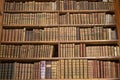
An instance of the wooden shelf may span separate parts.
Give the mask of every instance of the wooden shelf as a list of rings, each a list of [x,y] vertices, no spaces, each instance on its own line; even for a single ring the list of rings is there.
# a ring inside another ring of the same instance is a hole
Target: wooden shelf
[[[41,11],[35,10],[29,10],[31,11],[23,10],[7,10],[3,12],[6,13],[58,13],[56,12],[63,13],[104,13],[105,12],[110,13],[114,13],[114,10],[39,10]]]
[[[59,59],[54,57],[52,58],[0,58],[0,61],[11,61],[24,62],[31,62],[43,60],[57,60]]]
[[[19,78],[21,79],[0,79],[1,80],[63,80],[61,79],[32,79],[34,78],[30,79],[23,79]]]
[[[58,41],[1,41],[1,43],[6,44],[58,44]]]
[[[61,10],[58,12],[63,13],[114,13],[114,10]]]
[[[1,41],[2,44],[52,44],[65,43],[79,43],[92,44],[117,44],[118,40],[80,40],[78,41]]]
[[[93,79],[29,79],[32,80],[120,80],[120,78],[95,78]],[[1,79],[0,80],[9,80],[9,79]],[[10,79],[11,80],[15,80],[14,79]],[[16,80],[17,80],[19,79],[15,79]]]
[[[8,57],[4,58],[0,58],[0,61],[16,61],[27,62],[25,61],[30,62],[38,61],[45,60],[71,60],[69,59],[74,60],[80,59],[85,60],[120,60],[120,56],[116,56],[118,57],[114,56],[110,57],[105,56],[107,57],[59,57],[45,58],[6,58]]]
[[[58,26],[63,27],[67,27],[65,26],[74,27],[72,26],[77,27],[98,27],[96,26],[100,27],[98,26],[109,27],[115,27],[117,25],[115,24],[61,24]]]
[[[57,1],[55,0],[36,0],[38,1],[42,1],[46,2],[51,1]],[[15,1],[26,1],[24,0],[14,0]],[[5,1],[12,1],[13,3],[13,0],[7,0]],[[27,1],[29,0],[25,0]]]
[[[3,25],[3,28],[25,28],[23,27],[28,28],[47,28],[54,27],[58,27],[60,25],[21,25],[17,24],[19,25]]]
[[[118,41],[116,40],[83,40],[79,41],[60,41],[60,43],[79,43],[92,44],[117,44]]]
[[[35,79],[35,80],[120,80],[120,78],[94,78],[94,79]],[[9,79],[1,79],[1,80],[9,80]],[[20,79],[20,80],[25,80],[25,79]],[[14,79],[10,79],[10,80],[14,80]],[[29,79],[29,80],[33,80],[33,79]],[[15,80],[18,80],[18,79],[15,79]],[[28,79],[27,79],[28,80]]]
[[[56,79],[59,80],[120,80],[120,78],[95,78],[93,79]],[[53,78],[53,80],[54,80],[54,79]]]
[[[4,13],[56,13],[60,11],[58,10],[39,10],[41,11],[35,10],[29,10],[31,11],[23,10],[6,10],[8,11],[4,11]]]
[[[35,79],[35,80],[120,80],[120,78],[94,78],[94,79]],[[1,80],[14,80],[14,79],[1,79]],[[26,80],[26,79],[20,79],[20,80]],[[29,79],[29,80],[33,80],[33,79]],[[15,80],[18,80],[18,79],[15,79]],[[28,80],[28,79],[27,79]]]
[[[74,26],[75,27],[87,27],[85,28],[90,27],[98,27],[96,26],[100,27],[98,26],[107,27],[115,27],[117,25],[115,24],[59,24],[57,25],[3,25],[3,28],[25,28],[23,27],[28,28],[45,28],[56,27],[60,26],[61,27],[69,27],[67,26],[72,27]]]
[[[117,56],[110,56],[112,57],[106,56],[103,57],[63,57],[59,58],[60,60],[64,59],[65,60],[73,59],[77,59],[90,60],[120,60],[120,56],[115,57]]]

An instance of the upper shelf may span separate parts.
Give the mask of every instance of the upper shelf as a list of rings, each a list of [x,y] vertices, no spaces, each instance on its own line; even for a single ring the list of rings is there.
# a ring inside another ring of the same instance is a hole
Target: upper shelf
[[[49,25],[21,25],[11,24],[9,25],[3,25],[3,28],[25,28],[23,27],[28,28],[43,28],[56,27],[98,27],[96,26],[100,27],[98,26],[109,27],[115,27],[117,25],[115,24],[61,24],[53,25],[55,24]]]
[[[61,10],[58,12],[63,13],[114,13],[114,10]]]
[[[71,27],[75,26],[73,27],[98,27],[96,26],[100,27],[98,26],[109,27],[115,27],[117,25],[115,24],[59,24],[60,27],[67,27],[67,26]]]
[[[53,44],[66,43],[79,43],[92,44],[117,44],[118,40],[76,40],[72,41],[1,41],[1,43],[6,44]]]
[[[0,58],[0,61],[9,61],[7,60],[11,61],[24,62],[31,62],[43,60],[68,60],[72,59],[70,60],[75,59],[73,60],[77,59],[88,60],[120,60],[120,56],[114,57],[116,56],[112,56],[110,57],[66,57],[62,58],[64,57],[60,57],[46,58]]]
[[[39,10],[41,11],[32,10],[28,11],[24,10],[8,10],[3,12],[8,13],[114,13],[114,10],[52,10],[54,11],[50,10]]]

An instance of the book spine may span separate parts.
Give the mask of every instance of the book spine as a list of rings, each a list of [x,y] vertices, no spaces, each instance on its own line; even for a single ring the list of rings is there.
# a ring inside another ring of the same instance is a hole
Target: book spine
[[[46,61],[41,61],[41,70],[40,68],[41,72],[41,79],[45,79],[46,66]]]

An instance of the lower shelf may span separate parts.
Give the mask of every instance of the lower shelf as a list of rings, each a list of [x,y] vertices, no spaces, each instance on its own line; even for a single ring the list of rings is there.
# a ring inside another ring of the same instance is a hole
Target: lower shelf
[[[59,80],[120,80],[120,78],[96,78],[94,79],[56,79]]]
[[[72,60],[68,59],[70,60],[61,60],[57,61],[53,60],[46,61],[44,60],[33,62],[9,62],[9,60],[6,62],[0,62],[0,80],[6,80],[6,79],[10,80],[14,79],[15,80],[55,80],[88,80],[120,80],[120,61],[113,61],[95,60]]]
[[[120,80],[120,78],[96,78],[94,79],[0,79],[1,80]]]

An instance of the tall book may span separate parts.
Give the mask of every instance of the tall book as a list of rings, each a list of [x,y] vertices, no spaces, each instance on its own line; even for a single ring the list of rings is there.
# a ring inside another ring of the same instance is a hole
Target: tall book
[[[40,70],[41,74],[40,77],[42,78],[40,79],[45,79],[46,69],[46,61],[41,61],[41,66],[40,64],[41,70],[40,68],[41,72]]]

